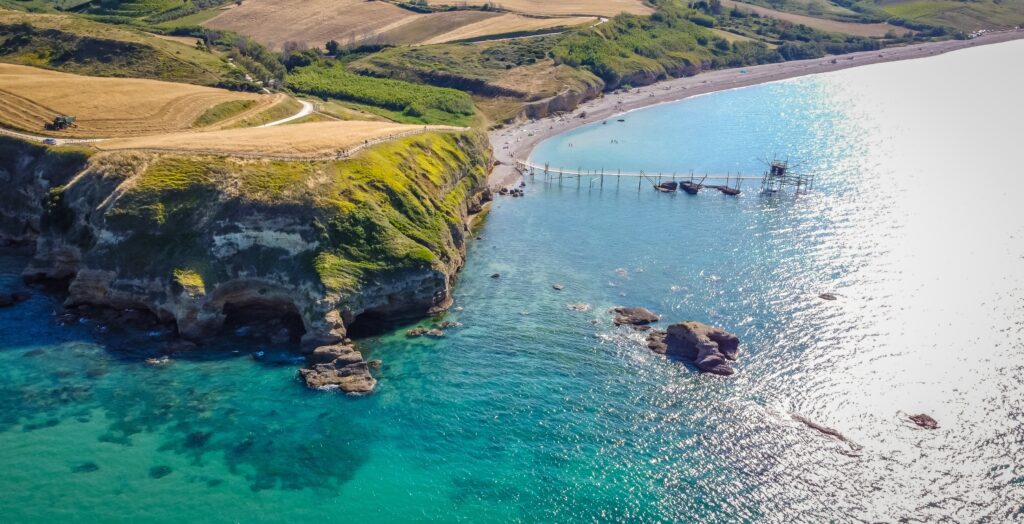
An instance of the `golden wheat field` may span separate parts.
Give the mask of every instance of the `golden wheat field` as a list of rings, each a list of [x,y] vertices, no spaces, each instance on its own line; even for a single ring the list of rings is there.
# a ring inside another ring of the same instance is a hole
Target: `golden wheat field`
[[[404,20],[414,18],[416,14],[385,2],[367,2],[363,0],[248,0],[240,6],[227,10],[203,24],[210,28],[234,31],[251,37],[270,48],[279,49],[287,41],[297,41],[312,46],[323,47],[326,42],[333,39],[343,43],[364,41],[378,34],[382,29]]]
[[[139,150],[232,155],[247,155],[290,158],[314,158],[337,155],[340,151],[349,151],[366,143],[392,137],[400,134],[443,130],[454,131],[462,129],[448,126],[428,126],[366,121],[325,121],[264,128],[247,128],[200,132],[185,132],[154,136],[115,139],[96,143],[95,148],[106,151],[123,150]]]
[[[248,0],[241,5],[228,10],[204,23],[206,27],[233,31],[249,36],[270,48],[281,49],[285,42],[299,42],[308,46],[323,48],[330,39],[346,45],[375,44],[402,44],[407,45],[444,42],[526,31],[536,31],[554,27],[578,25],[588,20],[579,17],[561,18],[535,18],[515,14],[465,10],[422,14],[400,8],[388,2],[357,0]],[[651,12],[636,0],[611,0],[610,3],[641,7],[636,12]],[[575,14],[574,8],[552,8],[548,5],[545,10],[557,16],[560,9],[568,14]],[[593,15],[619,11],[605,7]],[[536,7],[544,6],[543,2],[536,2]],[[604,5],[593,0],[592,5]]]
[[[560,28],[566,28],[595,23],[599,20],[594,17],[564,17],[544,18],[530,17],[508,13],[471,23],[421,42],[425,44],[430,44],[475,39],[492,35],[498,35],[522,32],[532,32]]]
[[[257,113],[285,99],[284,95],[260,95],[185,84],[139,79],[89,77],[18,65],[0,63],[0,125],[33,133],[65,137],[115,137],[162,133],[190,128],[196,119],[218,104],[238,100],[255,101],[244,113]],[[75,127],[60,131],[47,131],[44,126],[58,115],[73,115],[77,119]]]
[[[469,5],[496,4],[502,9],[525,14],[536,15],[560,16],[573,15],[586,15],[610,17],[624,12],[644,15],[653,13],[653,9],[644,4],[641,0],[461,0],[457,3],[463,3]],[[454,3],[449,0],[430,0],[429,4],[448,5]]]

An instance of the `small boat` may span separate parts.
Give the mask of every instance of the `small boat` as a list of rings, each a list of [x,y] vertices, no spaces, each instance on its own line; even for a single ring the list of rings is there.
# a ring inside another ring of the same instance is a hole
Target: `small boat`
[[[727,186],[718,186],[718,189],[724,194],[732,196],[740,195],[740,190],[736,188],[731,188]]]
[[[670,181],[668,182],[664,182],[660,184],[654,186],[656,190],[663,192],[676,192],[678,185],[678,183],[674,181]]]
[[[699,191],[702,185],[691,182],[685,181],[679,183],[679,188],[687,193],[691,195],[696,195]]]
[[[616,121],[621,122],[625,122],[625,120],[623,119],[619,119]]]

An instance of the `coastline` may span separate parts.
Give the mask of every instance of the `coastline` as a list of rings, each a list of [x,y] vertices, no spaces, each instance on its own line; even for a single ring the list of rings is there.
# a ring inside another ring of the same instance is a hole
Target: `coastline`
[[[570,112],[537,120],[528,120],[488,132],[495,163],[488,180],[490,187],[514,186],[521,177],[514,167],[517,160],[527,160],[535,147],[544,140],[579,127],[631,111],[665,103],[677,102],[695,96],[815,74],[874,64],[935,56],[960,49],[1024,39],[1024,29],[987,34],[970,40],[949,40],[811,59],[711,71],[693,76],[669,79],[628,91],[608,93],[583,103]],[[578,117],[583,113],[587,114],[585,118]]]

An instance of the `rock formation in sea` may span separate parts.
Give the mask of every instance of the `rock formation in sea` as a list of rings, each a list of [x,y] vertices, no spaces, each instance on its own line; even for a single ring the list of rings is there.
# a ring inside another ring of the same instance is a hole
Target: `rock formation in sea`
[[[27,281],[61,281],[67,283],[67,306],[83,304],[116,310],[142,310],[173,326],[183,339],[200,342],[217,334],[228,319],[267,314],[297,319],[303,348],[335,347],[354,324],[375,324],[425,315],[449,307],[451,286],[465,258],[465,245],[473,215],[483,212],[492,195],[484,187],[491,155],[485,137],[476,133],[426,133],[376,146],[348,160],[288,161],[129,152],[97,153],[78,148],[49,148],[0,137],[0,179],[17,197],[0,200],[0,246],[28,250],[33,256],[23,275]],[[334,362],[319,362],[303,377],[312,385],[373,384],[362,370]]]
[[[616,307],[611,311],[616,314],[612,322],[617,325],[622,325],[641,326],[653,323],[659,321],[660,317],[656,314],[645,308],[639,307]]]
[[[721,375],[731,375],[735,371],[727,362],[737,360],[739,352],[739,338],[721,329],[693,321],[674,323],[664,331],[656,330],[651,332],[647,339],[648,347],[656,353],[685,358],[691,361],[703,371]]]

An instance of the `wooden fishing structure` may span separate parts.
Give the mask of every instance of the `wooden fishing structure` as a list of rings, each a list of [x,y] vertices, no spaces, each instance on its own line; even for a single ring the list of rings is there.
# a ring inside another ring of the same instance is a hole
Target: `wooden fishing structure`
[[[638,190],[642,189],[645,182],[652,185],[656,191],[667,192],[683,191],[694,196],[704,189],[715,189],[726,195],[735,196],[741,194],[741,186],[744,181],[761,181],[762,193],[772,194],[789,186],[795,187],[797,194],[808,192],[813,185],[813,176],[796,174],[791,171],[786,161],[771,161],[769,170],[762,176],[743,176],[738,173],[706,173],[702,175],[695,175],[692,171],[686,174],[670,173],[623,172],[619,170],[614,171],[554,168],[547,163],[541,165],[523,161],[516,161],[515,167],[520,174],[531,177],[541,176],[545,183],[563,186],[574,183],[576,188],[603,189],[606,183],[614,183],[616,189],[620,188],[624,179],[629,182],[636,181]]]
[[[606,183],[614,183],[616,188],[620,188],[624,180],[631,184],[635,179],[637,190],[643,189],[645,182],[662,192],[673,192],[678,189],[694,195],[702,189],[716,189],[731,196],[740,194],[742,182],[749,180],[761,180],[761,177],[742,176],[737,173],[713,174],[696,175],[692,172],[686,174],[674,173],[656,173],[594,170],[554,168],[547,164],[541,165],[523,161],[516,161],[516,168],[522,175],[532,177],[541,176],[546,183],[562,186],[575,182],[576,188],[603,189]]]
[[[794,187],[797,194],[805,193],[812,189],[814,181],[814,174],[803,174],[792,171],[788,161],[778,160],[772,160],[769,164],[769,170],[765,172],[762,181],[762,193],[773,194],[788,187]]]

